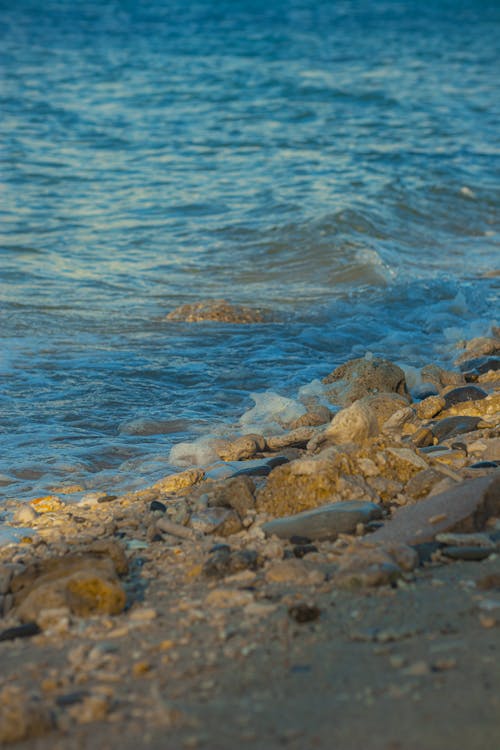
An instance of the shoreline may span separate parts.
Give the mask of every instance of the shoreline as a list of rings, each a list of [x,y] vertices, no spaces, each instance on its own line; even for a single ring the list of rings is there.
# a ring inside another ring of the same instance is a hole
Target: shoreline
[[[493,750],[500,731],[498,691],[500,676],[494,657],[500,617],[500,417],[499,331],[465,344],[453,371],[430,364],[422,369],[421,400],[412,401],[401,369],[387,360],[367,356],[343,364],[323,380],[333,410],[312,394],[302,413],[290,415],[279,434],[248,434],[213,444],[219,460],[211,469],[193,468],[165,477],[150,487],[118,496],[97,492],[91,505],[71,504],[54,495],[8,506],[15,518],[6,524],[23,536],[18,544],[0,547],[0,657],[5,666],[0,677],[0,742],[33,748],[109,746],[165,748],[293,747],[358,747],[413,750],[462,746]]]

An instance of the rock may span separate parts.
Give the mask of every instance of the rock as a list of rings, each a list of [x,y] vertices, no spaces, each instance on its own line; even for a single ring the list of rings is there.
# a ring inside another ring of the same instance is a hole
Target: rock
[[[481,419],[477,417],[461,416],[449,416],[428,425],[434,438],[439,442],[441,442],[452,437],[476,430]]]
[[[449,408],[459,403],[470,401],[477,401],[486,398],[488,394],[480,387],[472,385],[467,385],[451,389],[444,393],[445,408]]]
[[[332,417],[330,410],[326,407],[317,404],[312,411],[309,411],[292,421],[289,425],[290,430],[294,430],[300,427],[316,426],[320,426],[330,421]]]
[[[415,499],[419,499],[428,495],[434,486],[443,479],[443,474],[436,469],[432,468],[426,468],[414,475],[408,482],[405,487],[405,494]]]
[[[37,514],[42,514],[51,512],[55,512],[59,510],[64,507],[64,503],[57,496],[53,495],[46,495],[48,496],[40,497],[35,499],[30,502],[30,506],[35,510]]]
[[[220,458],[225,461],[237,461],[251,458],[266,449],[266,440],[262,435],[254,434],[250,434],[241,437],[231,442],[223,443],[216,447],[216,451]]]
[[[278,517],[293,514],[320,506],[332,498],[336,491],[340,474],[344,471],[349,474],[349,458],[333,449],[329,449],[315,456],[296,460],[276,468],[272,471],[264,488],[257,493],[256,500],[256,509],[260,512],[265,512]]]
[[[479,441],[475,442],[469,446],[469,452],[472,454],[478,454],[483,461],[500,461],[500,437],[492,438],[483,438]]]
[[[465,361],[460,364],[460,369],[464,376],[466,381],[473,379],[471,376],[476,376],[485,374],[491,371],[498,371],[500,368],[500,357],[496,356],[487,356],[472,359]]]
[[[227,589],[214,589],[206,596],[205,601],[206,605],[210,607],[226,609],[233,608],[241,608],[253,602],[253,596],[251,592],[247,591]]]
[[[458,403],[450,407],[447,411],[447,415],[454,416],[485,417],[487,419],[491,416],[499,417],[500,413],[500,393],[495,393],[473,401],[471,400]]]
[[[437,385],[440,390],[443,387],[454,385],[456,386],[465,384],[465,377],[460,373],[447,371],[433,364],[424,367],[421,371],[421,376],[423,381],[427,381]]]
[[[255,505],[255,500],[254,495],[255,489],[255,485],[251,478],[247,476],[236,476],[215,484],[215,487],[211,488],[208,494],[208,507],[220,507],[231,508],[237,512],[242,520]]]
[[[324,438],[331,442],[338,444],[351,442],[360,443],[365,441],[377,435],[379,430],[376,416],[373,410],[365,403],[357,401],[350,406],[341,410],[335,415],[330,424],[323,433]]]
[[[484,357],[500,353],[500,339],[496,337],[477,337],[465,343],[464,346],[465,351],[455,359],[455,364],[460,365],[469,361],[474,358]]]
[[[334,583],[338,586],[344,588],[355,588],[369,586],[378,586],[392,583],[396,580],[405,572],[409,572],[417,566],[419,561],[417,552],[410,547],[403,544],[391,544],[377,545],[370,542],[358,542],[347,549],[341,557],[339,566],[334,577]],[[369,538],[372,540],[374,535]]]
[[[299,585],[318,585],[324,582],[326,576],[317,566],[311,565],[307,560],[291,558],[271,563],[267,569],[265,575],[266,580],[270,583],[293,583]]]
[[[15,523],[22,524],[31,525],[37,518],[39,514],[29,505],[24,505],[17,510],[14,514],[13,519]]]
[[[476,547],[474,546],[447,546],[441,550],[441,554],[449,558],[457,560],[478,561],[485,559],[495,551],[481,546]]]
[[[195,532],[191,529],[181,524],[171,521],[166,518],[160,518],[156,523],[156,529],[162,532],[181,539],[192,540],[196,538]]]
[[[301,624],[317,620],[321,616],[321,611],[319,607],[313,604],[302,602],[292,605],[288,609],[288,615],[297,623]]]
[[[272,318],[271,314],[267,311],[262,309],[243,306],[233,304],[223,299],[213,299],[192,303],[188,303],[180,306],[169,313],[164,319],[169,321],[200,322],[210,321],[234,324],[247,324],[269,322]]]
[[[307,443],[312,439],[317,432],[315,427],[302,426],[282,435],[272,436],[266,438],[267,448],[271,451],[277,451],[287,447],[306,447]]]
[[[76,554],[50,558],[28,565],[23,572],[13,576],[11,583],[16,615],[24,622],[38,621],[42,610],[67,607],[71,613],[83,617],[96,614],[118,614],[124,609],[126,601],[125,592],[119,581],[117,567],[110,554],[105,556],[97,552],[88,551]]]
[[[7,594],[10,589],[10,584],[12,577],[13,573],[12,569],[6,566],[2,566],[0,569],[0,595]]]
[[[36,738],[51,731],[55,726],[54,718],[48,708],[40,700],[25,693],[21,688],[14,686],[6,686],[0,692],[0,745]]]
[[[444,533],[436,535],[436,541],[444,545],[456,547],[460,546],[471,547],[483,547],[491,550],[495,550],[496,546],[494,542],[488,534],[480,533],[473,534]]]
[[[366,357],[352,360],[340,366],[322,380],[326,385],[335,384],[327,390],[327,397],[334,403],[346,406],[363,397],[374,393],[385,392],[392,392],[397,393],[409,400],[404,371],[390,361],[378,358]]]
[[[8,628],[4,630],[0,631],[0,641],[14,640],[18,638],[25,638],[32,637],[41,633],[41,629],[36,622],[28,622],[21,625]]]
[[[284,455],[280,455],[269,459],[261,460],[257,460],[249,462],[240,462],[243,463],[249,463],[254,464],[245,468],[241,469],[235,472],[232,476],[236,477],[243,476],[268,476],[272,469],[278,466],[289,462],[290,458]]]
[[[416,407],[416,413],[419,418],[423,420],[427,420],[437,415],[444,407],[445,409],[446,402],[444,398],[437,395],[432,395],[420,402]]]
[[[353,500],[344,502],[331,503],[312,510],[281,518],[266,523],[261,527],[268,537],[274,535],[284,539],[289,539],[295,536],[304,537],[310,540],[335,540],[339,533],[351,533],[355,531],[358,523],[366,523],[371,520],[382,517],[380,507],[373,503]]]
[[[370,536],[372,542],[392,542],[413,545],[433,541],[439,533],[455,531],[472,531],[481,530],[488,518],[500,514],[500,474],[496,471],[495,474],[466,481],[456,485],[444,492],[425,499],[416,504],[400,508],[394,512],[392,518]]]
[[[231,575],[246,570],[256,570],[262,562],[258,554],[255,550],[233,550],[227,545],[218,545],[209,555],[203,566],[203,572],[209,577],[214,577]]]
[[[205,472],[202,470],[197,468],[193,468],[182,472],[167,476],[157,482],[153,485],[153,489],[159,490],[164,493],[171,493],[188,488],[202,481],[205,476]]]
[[[242,530],[242,526],[241,521],[237,513],[233,509],[218,507],[214,507],[197,511],[192,514],[190,521],[191,528],[196,532],[207,534],[216,534],[220,536],[228,536]]]
[[[394,414],[399,412],[403,409],[408,408],[408,399],[396,393],[380,392],[382,393],[373,394],[365,397],[356,402],[364,404],[374,412],[378,425],[380,431],[387,422]]]
[[[164,513],[166,512],[167,508],[165,504],[159,501],[155,500],[152,500],[150,504],[150,511],[155,512],[153,511],[158,511]]]
[[[418,423],[414,409],[408,406],[394,412],[390,418],[384,423],[382,428],[384,433],[400,433],[405,426]]]

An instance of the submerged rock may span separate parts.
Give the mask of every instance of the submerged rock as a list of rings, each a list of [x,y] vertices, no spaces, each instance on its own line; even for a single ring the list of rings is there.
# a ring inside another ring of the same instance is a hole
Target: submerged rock
[[[410,397],[407,389],[404,370],[386,359],[365,357],[350,361],[340,366],[323,379],[323,383],[331,386],[327,391],[327,396],[332,402],[346,406],[363,397],[374,393],[387,392],[397,393],[409,401]]]
[[[264,524],[262,528],[267,535],[275,535],[281,538],[289,539],[295,536],[307,538],[311,540],[335,540],[339,533],[350,533],[354,531],[358,523],[366,523],[373,519],[381,517],[381,508],[373,503],[354,500],[328,504],[312,510],[273,520]]]
[[[259,308],[254,308],[233,304],[224,299],[213,299],[192,303],[188,303],[180,306],[169,313],[164,319],[169,321],[200,322],[210,321],[234,324],[247,324],[268,322],[273,319],[269,312]]]

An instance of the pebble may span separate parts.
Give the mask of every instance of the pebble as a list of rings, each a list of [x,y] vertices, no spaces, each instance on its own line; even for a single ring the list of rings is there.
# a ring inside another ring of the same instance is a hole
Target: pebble
[[[350,501],[330,503],[309,511],[279,518],[266,523],[262,527],[267,536],[275,535],[281,538],[288,539],[299,536],[311,540],[335,540],[339,533],[349,533],[354,532],[358,523],[366,523],[371,520],[381,517],[382,513],[379,506],[370,502],[352,500]]]
[[[468,416],[452,416],[446,417],[430,425],[429,426],[433,436],[440,442],[460,434],[475,431],[480,421],[480,417]]]
[[[482,546],[448,546],[441,550],[441,554],[452,559],[459,560],[479,561],[485,559],[491,555],[496,550],[486,548]]]
[[[478,400],[486,398],[488,394],[480,387],[472,385],[467,385],[460,387],[454,388],[444,394],[445,408],[448,408],[458,403]]]
[[[24,524],[30,524],[37,519],[39,515],[34,508],[29,505],[25,505],[17,510],[14,515],[13,519],[15,523]]]

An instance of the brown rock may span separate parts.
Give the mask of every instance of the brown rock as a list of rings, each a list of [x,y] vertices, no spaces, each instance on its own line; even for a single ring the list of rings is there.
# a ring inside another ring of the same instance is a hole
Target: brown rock
[[[289,427],[293,430],[300,427],[315,426],[320,426],[330,421],[332,416],[330,410],[324,406],[316,405],[313,410],[307,412],[290,423]]]
[[[117,569],[124,570],[123,561],[119,560],[116,565],[110,553],[105,555],[103,549],[95,552],[89,551],[80,554],[49,558],[27,566],[25,570],[12,578],[11,587],[17,616],[23,621],[37,621],[42,610],[68,608],[71,613],[83,617],[95,614],[117,614],[123,610],[126,602],[126,596],[118,578]]]
[[[349,457],[333,449],[329,449],[314,457],[303,458],[275,468],[270,474],[266,485],[256,496],[256,507],[259,512],[266,512],[278,517],[290,515],[317,507],[332,499],[335,493],[341,472],[350,473]]]
[[[301,559],[293,558],[272,563],[267,569],[265,575],[267,581],[271,583],[291,583],[303,585],[317,585],[322,583],[325,578],[325,574],[317,567],[305,560]]]
[[[382,392],[395,392],[409,400],[404,371],[390,361],[378,358],[371,358],[365,357],[350,361],[340,366],[322,380],[324,384],[334,384],[326,393],[332,402],[346,406],[363,397],[372,394]]]
[[[444,492],[425,499],[416,504],[398,509],[384,526],[371,535],[371,541],[384,543],[391,542],[414,545],[434,540],[437,534],[452,531],[465,532],[481,530],[488,518],[500,514],[500,474],[496,471],[495,474],[463,482]]]
[[[282,435],[272,436],[266,438],[267,448],[271,451],[278,451],[287,447],[306,447],[307,443],[312,439],[317,432],[316,428],[311,426],[303,426],[295,428],[295,429]]]
[[[202,470],[197,468],[193,468],[185,471],[167,476],[157,482],[153,485],[153,489],[159,490],[165,493],[175,492],[192,486],[202,481],[205,476],[205,472]]]
[[[338,444],[351,442],[360,443],[365,441],[377,435],[379,431],[377,419],[375,413],[369,405],[361,401],[357,401],[350,406],[341,410],[335,415],[330,424],[322,435],[330,442]]]
[[[254,434],[250,434],[241,437],[231,442],[224,443],[216,447],[216,451],[220,458],[225,461],[236,461],[249,459],[266,449],[266,440],[262,435]]]
[[[444,397],[433,395],[425,399],[416,406],[416,413],[419,418],[425,420],[431,419],[444,409],[446,404]]]
[[[0,691],[0,745],[12,743],[27,739],[38,737],[51,731],[55,725],[54,719],[48,708],[39,700],[26,694],[21,688],[14,686],[7,686]]]
[[[231,508],[235,510],[241,518],[244,518],[249,510],[253,508],[255,504],[255,485],[252,479],[248,476],[238,476],[216,483],[216,486],[209,491],[208,507],[222,507]]]
[[[233,304],[223,299],[213,299],[192,303],[184,304],[169,313],[164,319],[170,321],[199,322],[212,321],[233,324],[244,324],[261,323],[270,321],[272,317],[269,312],[262,309],[243,306]]]
[[[404,409],[408,408],[408,399],[396,393],[382,392],[368,396],[360,400],[362,403],[367,405],[374,413],[380,430],[394,414]]]
[[[341,558],[339,567],[334,577],[335,584],[343,588],[353,588],[369,586],[378,586],[392,583],[404,573],[412,570],[418,565],[418,556],[415,550],[403,544],[374,545],[371,541],[356,543],[346,550]]]

